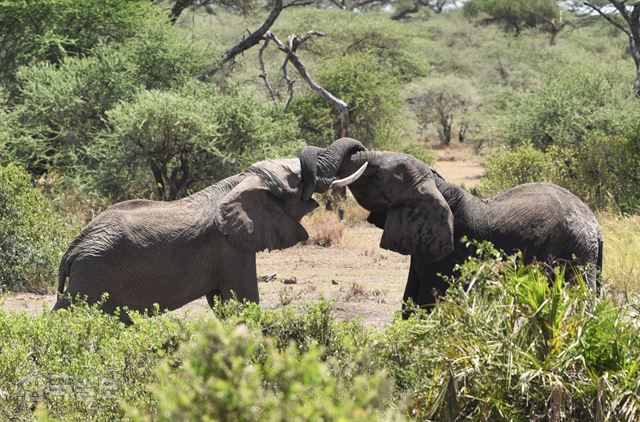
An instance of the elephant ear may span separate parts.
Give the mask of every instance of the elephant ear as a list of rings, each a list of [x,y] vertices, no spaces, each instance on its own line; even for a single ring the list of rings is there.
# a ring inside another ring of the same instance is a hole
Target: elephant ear
[[[404,200],[394,204],[388,209],[380,246],[385,249],[391,250],[402,254],[415,256],[426,262],[437,262],[453,252],[453,215],[446,201],[436,186],[434,180],[429,180],[417,186]]]
[[[246,178],[224,196],[219,206],[218,221],[219,228],[233,247],[245,253],[252,253],[264,250],[283,249],[294,245],[301,241],[308,239],[308,234],[302,225],[291,217],[286,211],[282,201],[272,194],[259,176],[255,175]]]

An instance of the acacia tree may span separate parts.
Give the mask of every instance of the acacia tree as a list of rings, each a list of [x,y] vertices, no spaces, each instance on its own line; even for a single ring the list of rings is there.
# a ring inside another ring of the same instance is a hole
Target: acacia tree
[[[640,1],[613,0],[607,1],[582,1],[581,4],[600,15],[611,24],[623,32],[628,36],[630,53],[636,66],[636,77],[633,88],[635,95],[640,96]]]

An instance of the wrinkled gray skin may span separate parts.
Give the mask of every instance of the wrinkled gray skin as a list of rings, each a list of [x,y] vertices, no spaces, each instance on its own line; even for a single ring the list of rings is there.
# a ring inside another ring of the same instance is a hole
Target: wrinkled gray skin
[[[117,307],[140,311],[149,310],[157,303],[161,309],[174,309],[205,295],[210,305],[218,294],[224,301],[235,293],[240,300],[259,301],[256,272],[256,252],[266,249],[280,249],[289,247],[308,238],[307,232],[299,222],[304,215],[317,207],[317,203],[304,193],[328,188],[317,185],[315,177],[303,179],[300,161],[313,159],[322,162],[324,155],[317,156],[318,149],[310,147],[302,151],[300,159],[268,160],[255,164],[241,174],[230,177],[184,199],[168,202],[145,200],[131,200],[113,205],[93,219],[72,243],[61,260],[58,284],[59,298],[53,310],[68,307],[70,297],[86,296],[89,303],[97,302],[105,292],[109,297],[102,306],[106,312],[113,313]],[[340,165],[342,156],[365,148],[356,141],[340,139],[322,152]],[[123,321],[128,322],[127,314],[123,311],[119,315]],[[64,287],[68,276],[69,282],[65,292]]]
[[[585,204],[567,190],[549,183],[532,183],[518,186],[487,200],[479,199],[457,186],[447,182],[432,168],[412,156],[390,152],[364,152],[357,153],[344,161],[338,172],[338,176],[352,172],[365,162],[369,163],[365,173],[349,187],[359,204],[371,212],[367,220],[384,230],[380,247],[411,256],[410,270],[403,300],[412,299],[417,305],[429,305],[435,303],[437,297],[444,294],[448,286],[437,274],[451,275],[455,264],[462,262],[471,252],[461,244],[460,239],[464,235],[472,239],[489,241],[509,254],[521,250],[526,263],[535,260],[548,262],[565,261],[571,264],[588,266],[587,281],[594,290],[597,284],[596,269],[602,266],[602,239],[599,226],[593,214]],[[323,173],[323,177],[334,177],[332,173]]]

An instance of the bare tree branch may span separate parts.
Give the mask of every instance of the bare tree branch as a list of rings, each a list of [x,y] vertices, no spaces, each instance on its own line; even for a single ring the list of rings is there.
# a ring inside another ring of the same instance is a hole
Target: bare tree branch
[[[261,70],[261,74],[259,75],[264,81],[269,94],[272,101],[276,100],[274,92],[269,82],[266,68],[263,57],[264,50],[266,49],[270,41],[269,39],[265,39],[263,46],[259,49],[259,56],[258,54]]]
[[[244,51],[259,43],[263,39],[264,35],[274,23],[284,8],[282,0],[275,0],[273,8],[268,16],[261,26],[247,37],[226,52],[224,54],[211,68],[204,72],[204,76],[212,76],[221,68],[223,64],[231,60]]]
[[[342,100],[336,97],[315,81],[305,66],[296,53],[296,49],[306,41],[314,36],[324,36],[324,33],[317,31],[309,31],[302,38],[295,35],[288,36],[286,45],[274,34],[268,30],[264,37],[267,39],[273,40],[280,50],[287,54],[283,67],[283,74],[286,69],[287,64],[290,62],[311,88],[315,91],[329,104],[338,111],[340,118],[340,137],[344,137],[348,136],[349,117],[349,112],[347,104]],[[290,94],[292,94],[292,82],[289,86],[291,90]],[[291,95],[287,103],[291,102]]]

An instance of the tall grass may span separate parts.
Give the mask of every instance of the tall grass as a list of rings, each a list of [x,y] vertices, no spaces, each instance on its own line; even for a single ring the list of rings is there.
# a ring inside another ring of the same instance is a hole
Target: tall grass
[[[601,214],[598,218],[603,229],[604,241],[604,258],[603,269],[605,281],[612,286],[628,292],[640,290],[640,250],[640,215],[632,216],[622,216],[611,214]]]

